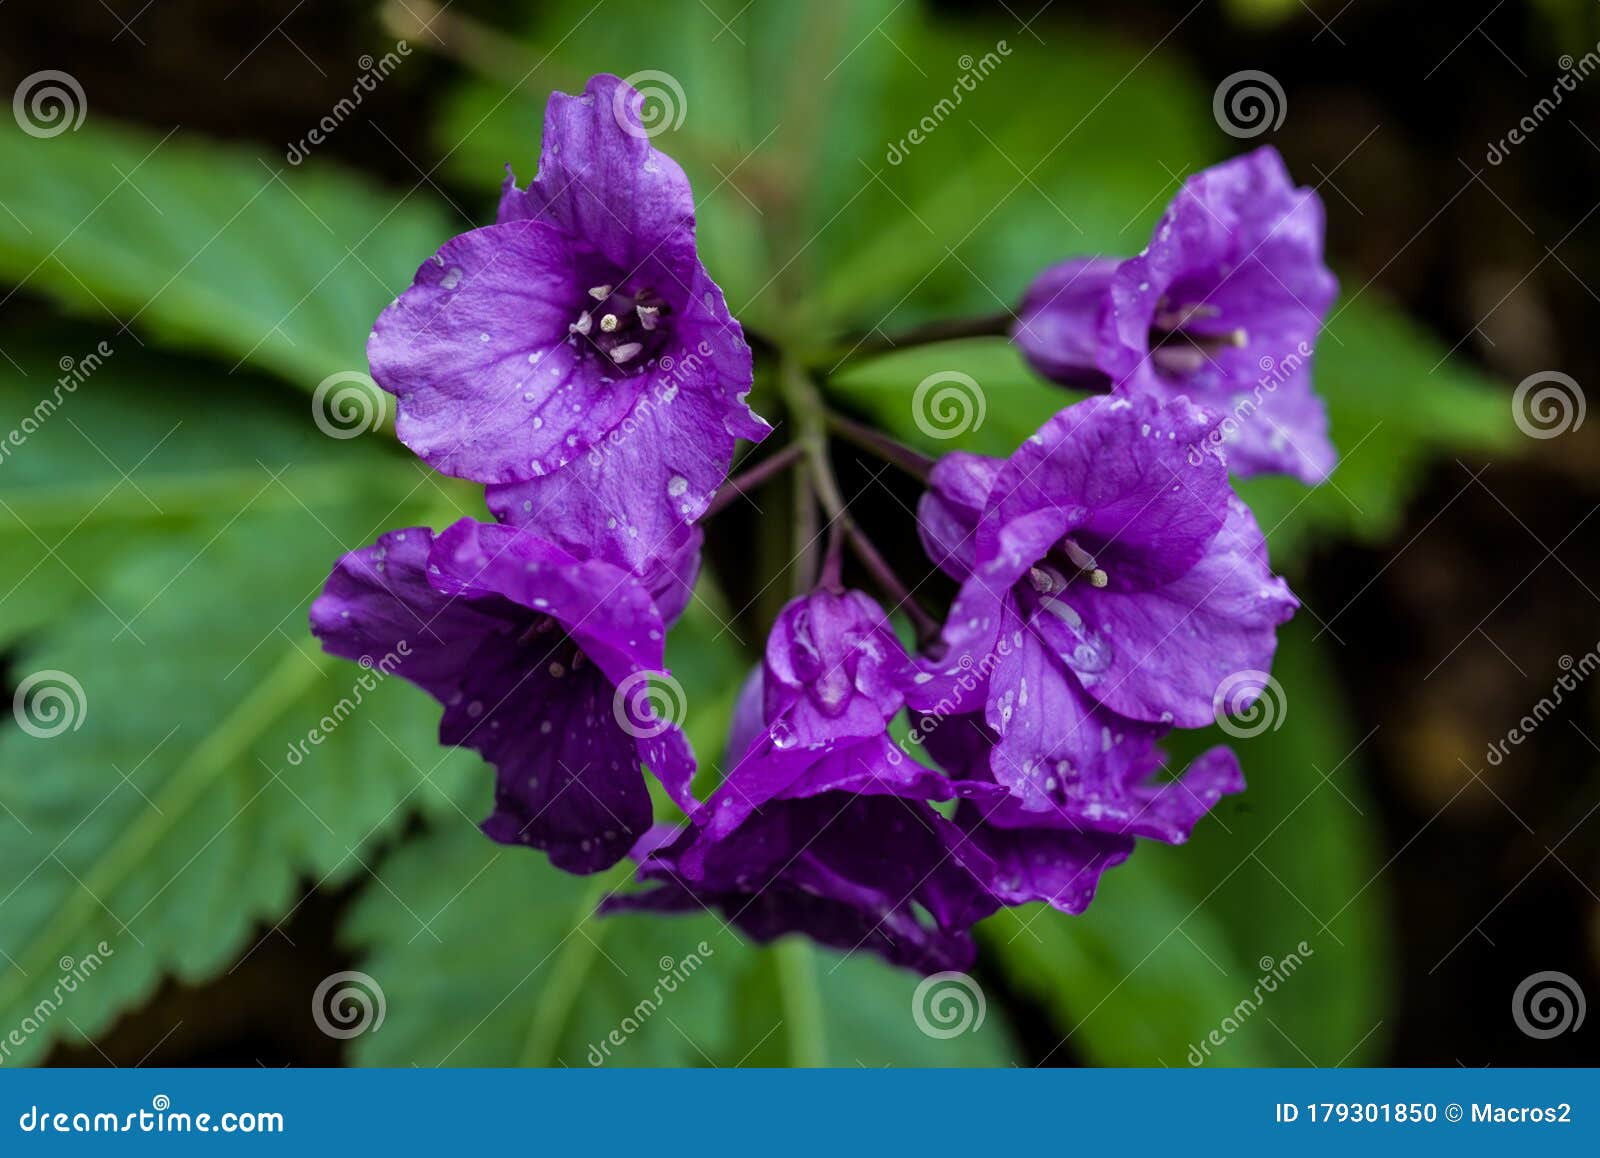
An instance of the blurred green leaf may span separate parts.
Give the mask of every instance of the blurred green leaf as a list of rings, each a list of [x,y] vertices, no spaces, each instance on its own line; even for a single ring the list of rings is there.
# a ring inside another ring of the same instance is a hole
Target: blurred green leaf
[[[850,363],[828,380],[827,394],[907,443],[934,456],[956,450],[1002,457],[1008,456],[1049,417],[1079,397],[1034,375],[1013,344],[1003,338],[977,338],[915,346]],[[919,404],[916,392],[924,381],[953,371],[971,378],[977,389],[953,379],[933,382]]]
[[[35,700],[39,728],[0,730],[0,878],[11,884],[0,904],[0,1023],[16,1024],[53,990],[64,961],[110,946],[117,962],[77,989],[68,1012],[48,1019],[14,1057],[36,1057],[63,1033],[96,1034],[170,973],[192,982],[212,976],[249,947],[252,927],[284,916],[304,882],[337,884],[360,872],[372,849],[417,810],[449,810],[475,762],[436,747],[437,712],[416,689],[320,655],[306,631],[306,608],[339,553],[424,514],[413,492],[439,500],[411,462],[375,438],[341,443],[305,433],[304,406],[276,403],[257,385],[239,380],[223,407],[193,377],[171,368],[159,379],[134,352],[117,353],[18,449],[0,474],[7,582],[38,566],[5,601],[9,639],[13,679],[60,692],[51,716],[47,700]],[[52,602],[37,591],[41,582],[67,592]],[[48,367],[49,359],[24,353],[20,366]],[[1,395],[11,405],[20,389],[8,379]]]
[[[450,234],[451,224],[433,200],[381,190],[354,174],[315,161],[291,168],[279,156],[200,139],[176,129],[165,136],[92,118],[77,131],[41,141],[16,130],[0,132],[0,169],[7,173],[6,214],[0,214],[0,277],[93,318],[124,322],[165,342],[200,348],[236,366],[250,361],[310,390],[332,373],[365,369],[365,340],[379,311],[409,284],[416,270]]]
[[[1143,846],[1127,864],[1108,872],[1089,911],[1074,918],[1039,905],[1002,912],[982,926],[985,945],[1015,985],[1051,1012],[1060,1042],[1043,1060],[1060,1064],[1082,1056],[1093,1064],[1129,1066],[1181,1065],[1190,1045],[1200,1041],[1234,1005],[1246,971],[1224,927],[1197,907],[1186,890],[1170,882],[1157,861],[1163,851]],[[1275,1055],[1250,1043],[1241,1046],[1234,1055],[1235,1064],[1271,1064]]]
[[[922,1034],[912,1014],[912,997],[920,979],[865,953],[842,956],[791,938],[767,949],[752,947],[718,917],[630,914],[596,918],[593,909],[626,878],[625,868],[591,878],[574,878],[523,850],[492,845],[473,826],[447,822],[445,827],[407,845],[380,866],[379,880],[367,888],[342,931],[386,996],[385,1025],[355,1041],[355,1057],[364,1064],[537,1065],[1000,1065],[1014,1057],[1002,1011],[992,1008],[977,1031],[941,1042]]]
[[[1363,748],[1372,737],[1356,732],[1341,696],[1327,637],[1317,638],[1317,620],[1303,613],[1282,630],[1272,672],[1278,686],[1265,691],[1255,720],[1261,734],[1238,740],[1219,731],[1175,733],[1169,747],[1178,762],[1215,743],[1229,742],[1238,752],[1249,788],[1243,795],[1227,798],[1186,848],[1166,850],[1173,879],[1227,930],[1228,938],[1245,965],[1235,1000],[1242,998],[1265,970],[1265,958],[1280,963],[1304,940],[1312,950],[1300,972],[1265,999],[1261,1009],[1215,1057],[1216,1064],[1235,1064],[1235,1044],[1271,1050],[1280,1064],[1375,1065],[1382,1057],[1393,996],[1392,903],[1383,867],[1376,805],[1365,788]]]
[[[626,868],[583,879],[560,872],[529,850],[493,845],[472,824],[447,822],[446,827],[409,843],[380,866],[378,882],[367,888],[343,929],[344,939],[364,953],[363,966],[385,991],[388,1015],[382,1029],[355,1042],[356,1060],[374,1065],[705,1065],[731,1047],[730,994],[748,963],[750,950],[711,916],[671,919],[652,916],[594,917],[595,906],[626,876]]]

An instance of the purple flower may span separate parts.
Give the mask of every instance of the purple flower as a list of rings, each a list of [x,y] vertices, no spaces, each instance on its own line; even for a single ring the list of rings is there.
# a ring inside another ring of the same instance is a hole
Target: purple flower
[[[617,862],[650,827],[653,809],[640,764],[647,765],[681,807],[692,808],[693,754],[676,726],[638,710],[639,697],[626,694],[662,669],[664,626],[656,601],[635,576],[606,562],[580,559],[526,532],[465,519],[435,537],[426,527],[395,531],[341,559],[311,609],[311,627],[328,652],[405,677],[444,704],[440,742],[474,749],[497,768],[495,808],[482,827],[493,840],[545,849],[558,867],[577,873],[595,872]]]
[[[543,534],[570,548],[615,539],[616,559],[635,564],[699,514],[728,467],[736,438],[761,439],[769,430],[744,404],[752,379],[751,355],[742,331],[697,257],[691,187],[677,164],[651,146],[640,127],[640,95],[612,76],[594,76],[581,96],[553,93],[547,109],[540,171],[527,189],[518,189],[508,174],[496,224],[455,237],[420,269],[412,286],[378,318],[368,347],[375,380],[398,398],[397,432],[406,445],[444,473],[493,484],[546,481],[587,455],[591,478],[497,492],[495,511],[513,523],[538,520]]]
[[[904,702],[898,683],[911,673],[910,662],[875,603],[860,593],[817,591],[788,605],[771,635],[765,664],[748,680],[735,713],[729,751],[741,755],[726,780],[674,841],[652,840],[638,850],[641,879],[658,883],[652,891],[612,901],[608,907],[690,912],[712,905],[758,941],[796,930],[842,950],[869,949],[896,963],[928,972],[968,966],[974,953],[969,926],[999,907],[989,884],[995,866],[960,830],[926,802],[964,796],[995,802],[1006,794],[991,783],[958,784],[907,757],[888,736],[887,723]]]
[[[1154,743],[1165,730],[1125,721],[1098,707],[1091,712],[1097,728],[1103,728],[1104,751],[1084,766],[1058,760],[1043,783],[1050,797],[1049,807],[1032,810],[1010,795],[1000,802],[962,802],[954,818],[975,846],[995,862],[996,872],[990,883],[997,898],[1009,905],[1043,901],[1066,913],[1081,913],[1092,900],[1102,873],[1128,859],[1139,837],[1176,845],[1187,841],[1195,825],[1223,795],[1243,791],[1244,781],[1234,754],[1226,747],[1214,747],[1195,759],[1180,777],[1158,782],[1154,779],[1165,759]],[[915,724],[929,752],[955,777],[979,783],[996,783],[990,760],[997,737],[978,714],[941,719],[922,717]]]
[[[942,653],[925,661],[908,697],[913,707],[943,717],[980,712],[996,736],[990,762],[995,780],[1011,790],[1025,810],[1044,811],[1060,805],[1065,791],[1064,769],[1087,769],[1117,742],[1101,710],[1141,725],[1198,727],[1214,721],[1216,690],[1230,675],[1269,669],[1278,627],[1298,605],[1285,584],[1269,571],[1264,539],[1248,509],[1231,492],[1225,467],[1213,456],[1190,462],[1183,447],[1208,429],[1209,416],[1183,398],[1168,402],[1140,395],[1090,398],[1057,414],[1005,461],[951,454],[936,465],[918,514],[924,545],[938,566],[962,582],[942,633]]]
[[[1236,475],[1281,471],[1316,484],[1332,469],[1337,455],[1328,439],[1326,412],[1310,385],[1311,351],[1338,284],[1323,262],[1324,213],[1315,191],[1293,185],[1277,150],[1267,146],[1191,176],[1166,210],[1147,249],[1125,262],[1099,258],[1068,261],[1041,274],[1026,294],[1012,335],[1039,373],[1070,386],[1102,386],[1172,397],[1184,394],[1215,412],[1221,424],[1199,445],[1222,449]]]

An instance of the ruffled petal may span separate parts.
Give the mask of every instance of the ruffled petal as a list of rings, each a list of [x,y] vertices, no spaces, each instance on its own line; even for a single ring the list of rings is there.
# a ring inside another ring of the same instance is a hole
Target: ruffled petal
[[[1040,375],[1064,385],[1087,388],[1103,388],[1110,380],[1100,362],[1102,314],[1109,308],[1108,287],[1120,261],[1108,258],[1082,258],[1062,262],[1043,271],[1027,289],[1010,336]]]
[[[397,434],[406,445],[441,472],[486,483],[510,482],[551,472],[578,456],[624,419],[649,381],[644,376],[597,375],[594,361],[569,328],[582,310],[582,278],[571,244],[551,228],[530,221],[477,229],[448,241],[418,272],[412,286],[378,317],[367,348],[375,380],[397,398]]]

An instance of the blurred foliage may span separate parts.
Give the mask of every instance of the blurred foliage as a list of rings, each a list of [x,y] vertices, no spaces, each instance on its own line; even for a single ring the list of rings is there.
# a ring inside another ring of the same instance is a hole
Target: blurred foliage
[[[606,1061],[622,1064],[997,1064],[1026,1059],[997,992],[983,1032],[941,1042],[918,1033],[909,1012],[916,979],[859,954],[843,958],[794,941],[755,949],[710,918],[583,918],[617,877],[577,880],[477,835],[490,775],[474,758],[435,745],[436,706],[413,688],[383,682],[335,729],[321,723],[359,685],[362,669],[319,656],[304,613],[335,557],[387,528],[482,513],[476,492],[430,473],[378,435],[337,441],[318,432],[303,394],[329,375],[359,367],[370,321],[459,222],[430,189],[386,190],[322,160],[285,169],[275,153],[114,126],[98,108],[81,130],[44,141],[0,130],[8,213],[0,216],[0,276],[81,320],[40,332],[4,329],[0,422],[16,428],[75,358],[106,337],[115,351],[0,466],[0,629],[15,675],[54,668],[79,677],[88,703],[76,729],[46,742],[9,727],[0,736],[0,1029],[20,1023],[52,989],[60,961],[111,944],[116,962],[73,995],[71,1017],[48,1018],[13,1060],[38,1059],[58,1037],[101,1032],[169,975],[197,982],[221,975],[312,888],[361,884],[342,937],[388,994],[385,1028],[354,1043],[355,1060],[379,1064],[582,1063],[677,961],[706,942],[705,964]],[[446,13],[434,28],[466,75],[435,111],[442,174],[490,201],[507,161],[531,177],[545,96],[596,71],[672,73],[688,101],[683,128],[657,139],[693,176],[706,262],[750,327],[820,357],[849,333],[1008,304],[1042,263],[1073,253],[1135,251],[1181,176],[1221,155],[1206,92],[1178,66],[1098,34],[1054,38],[1047,48],[1016,27],[934,20],[893,0],[793,6],[710,0],[609,21],[562,3],[499,38]],[[1187,849],[1143,848],[1082,919],[1029,909],[988,923],[983,970],[1051,1019],[1028,1039],[1063,1043],[1049,1059],[1175,1065],[1250,992],[1264,959],[1310,944],[1306,983],[1286,986],[1210,1059],[1217,1064],[1331,1062],[1377,1057],[1387,1008],[1388,906],[1350,731],[1325,651],[1305,619],[1285,636],[1279,668],[1288,722],[1240,747],[1251,789],[1219,810]],[[1389,536],[1430,457],[1501,444],[1504,407],[1481,381],[1371,294],[1352,287],[1320,349],[1317,373],[1345,459],[1328,488],[1258,480],[1245,489],[1285,561],[1332,536]],[[1004,342],[971,342],[875,358],[831,376],[835,397],[925,448],[1008,452],[1066,397],[1030,375]],[[698,752],[713,776],[734,694],[755,653],[722,628],[727,606],[710,584],[668,643]],[[930,369],[965,368],[988,392],[987,421],[962,442],[931,445],[910,422],[909,392]],[[989,53],[984,76],[923,143],[889,153]],[[317,727],[328,739],[288,756]]]

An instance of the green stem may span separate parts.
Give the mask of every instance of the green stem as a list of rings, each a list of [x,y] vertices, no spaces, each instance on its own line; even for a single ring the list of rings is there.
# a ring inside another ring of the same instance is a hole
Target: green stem
[[[796,935],[781,940],[771,951],[776,965],[781,1005],[787,1030],[788,1053],[791,1066],[814,1068],[826,1065],[826,1037],[821,997],[816,984],[814,953],[811,944]]]

